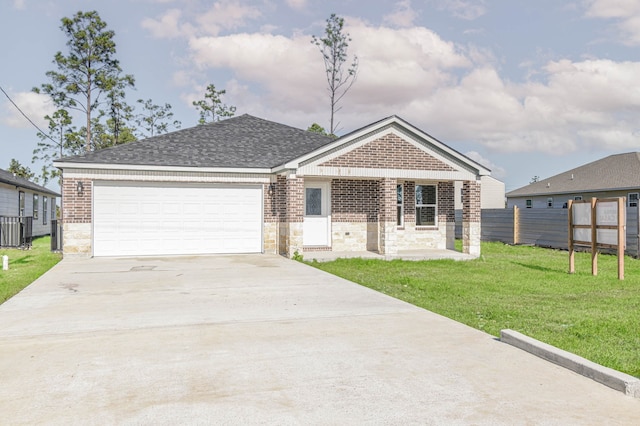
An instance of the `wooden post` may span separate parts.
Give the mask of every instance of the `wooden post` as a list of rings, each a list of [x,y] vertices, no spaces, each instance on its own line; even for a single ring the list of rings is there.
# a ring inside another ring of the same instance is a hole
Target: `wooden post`
[[[592,275],[597,277],[598,271],[598,264],[597,266],[598,256],[597,241],[596,210],[597,200],[595,197],[591,199],[591,239]]]
[[[573,226],[573,200],[568,200],[568,239],[569,261],[569,273],[571,274],[575,273],[575,251],[574,247]]]
[[[626,197],[622,197],[618,199],[618,236],[617,240],[618,246],[617,245],[618,263],[618,276],[619,280],[624,280],[624,257],[626,238],[626,232],[625,228],[626,222],[626,217],[624,211],[626,204]]]
[[[519,237],[519,211],[518,207],[514,205],[513,210],[513,245],[517,245],[519,241],[518,235]]]

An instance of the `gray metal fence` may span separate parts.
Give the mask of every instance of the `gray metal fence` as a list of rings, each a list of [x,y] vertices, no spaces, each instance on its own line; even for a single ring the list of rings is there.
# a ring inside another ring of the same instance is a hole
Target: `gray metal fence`
[[[568,209],[483,209],[481,217],[481,241],[498,241],[510,244],[521,244],[564,249],[568,249]],[[640,258],[640,215],[638,207],[628,207],[626,213],[626,254]],[[456,210],[456,238],[462,238],[462,210]]]
[[[25,248],[31,247],[33,238],[32,233],[33,217],[13,216],[0,216],[0,247]]]
[[[51,220],[51,251],[62,251],[62,227],[58,220],[53,219],[55,220]]]

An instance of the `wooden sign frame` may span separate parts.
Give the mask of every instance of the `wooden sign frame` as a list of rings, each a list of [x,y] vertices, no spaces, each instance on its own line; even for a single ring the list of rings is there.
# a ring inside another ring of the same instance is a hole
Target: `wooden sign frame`
[[[592,275],[596,276],[598,272],[598,248],[610,248],[617,249],[618,263],[618,279],[624,280],[624,252],[626,244],[626,197],[600,199],[593,198],[589,201],[575,200],[568,200],[569,240],[569,273],[575,273],[575,246],[587,246],[591,248],[592,268]],[[610,238],[615,235],[614,241]]]

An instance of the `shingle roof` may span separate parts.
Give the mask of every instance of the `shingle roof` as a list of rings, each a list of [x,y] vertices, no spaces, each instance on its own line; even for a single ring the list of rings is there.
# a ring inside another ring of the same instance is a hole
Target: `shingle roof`
[[[3,183],[21,188],[28,189],[40,193],[52,195],[58,197],[61,195],[49,189],[34,183],[24,178],[17,176],[10,172],[2,169],[0,169],[0,182]]]
[[[575,193],[640,188],[640,151],[622,154],[612,155],[585,165],[575,168],[551,177],[528,185],[512,191],[506,194],[507,197],[529,196],[565,193]]]
[[[270,168],[278,166],[333,141],[330,137],[277,123],[246,114],[221,121],[185,129],[77,156],[64,158],[58,161],[69,163],[115,164],[132,165],[231,168]]]

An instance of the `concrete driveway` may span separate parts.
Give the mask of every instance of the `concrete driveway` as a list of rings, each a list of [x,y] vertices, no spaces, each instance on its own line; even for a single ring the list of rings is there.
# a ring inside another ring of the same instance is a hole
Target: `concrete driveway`
[[[500,342],[486,334],[296,262],[269,255],[170,258],[66,260],[0,308],[0,422],[4,424],[353,424],[440,424],[447,425],[580,424],[639,424],[640,400],[632,398]]]

